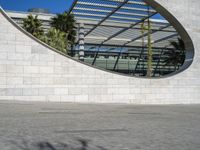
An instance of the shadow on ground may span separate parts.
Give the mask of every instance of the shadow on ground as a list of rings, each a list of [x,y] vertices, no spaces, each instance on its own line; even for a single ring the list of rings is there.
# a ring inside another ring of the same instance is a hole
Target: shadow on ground
[[[62,143],[52,143],[47,141],[39,142],[29,142],[25,140],[23,140],[19,142],[12,141],[11,144],[12,144],[14,149],[17,150],[109,150],[105,148],[100,146],[91,146],[89,145],[89,141],[83,139],[79,139],[77,140],[78,144],[76,146],[70,145],[72,144]]]

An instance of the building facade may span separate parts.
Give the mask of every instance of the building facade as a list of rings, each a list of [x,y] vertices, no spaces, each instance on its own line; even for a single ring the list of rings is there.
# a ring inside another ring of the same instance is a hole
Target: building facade
[[[142,78],[124,75],[108,70],[102,69],[93,65],[82,62],[61,53],[39,41],[19,27],[9,18],[5,12],[1,8],[0,27],[0,54],[0,100],[6,100],[42,101],[72,102],[103,103],[121,103],[144,104],[183,104],[200,103],[200,81],[199,77],[200,73],[199,59],[200,55],[199,53],[200,25],[199,19],[200,11],[198,8],[200,2],[197,0],[192,1],[188,0],[181,1],[165,0],[158,0],[144,1],[151,6],[167,19],[173,26],[184,40],[188,51],[186,56],[186,60],[182,67],[178,71],[163,78]]]

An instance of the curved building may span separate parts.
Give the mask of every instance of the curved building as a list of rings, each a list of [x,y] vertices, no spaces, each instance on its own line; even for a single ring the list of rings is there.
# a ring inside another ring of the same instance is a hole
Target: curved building
[[[1,9],[0,24],[0,100],[48,101],[67,102],[127,103],[138,104],[179,104],[200,103],[200,86],[199,55],[200,23],[199,19],[200,11],[198,8],[200,2],[196,0],[192,1],[188,0],[181,1],[163,0],[111,0],[107,1],[103,0],[94,1],[82,0],[75,0],[69,12],[74,14],[79,26],[77,43],[74,47],[74,57],[70,57],[48,46],[35,38],[20,27]],[[174,43],[180,47],[182,41],[182,49],[175,49],[171,43]],[[168,60],[173,60],[169,63],[166,63]]]

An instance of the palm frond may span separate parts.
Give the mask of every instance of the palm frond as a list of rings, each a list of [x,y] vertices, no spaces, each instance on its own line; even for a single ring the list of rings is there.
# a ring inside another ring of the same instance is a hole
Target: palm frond
[[[166,52],[163,54],[167,57],[164,61],[164,64],[167,65],[174,65],[176,69],[176,66],[183,65],[183,64],[185,60],[185,45],[183,40],[179,38],[178,37],[178,42],[174,41],[170,41],[170,43],[173,47],[173,49]]]
[[[69,14],[66,12],[65,12],[61,14],[57,14],[54,18],[52,18],[51,22],[51,26],[57,29],[58,29],[63,32],[67,33],[68,35],[67,39],[72,43],[74,43],[76,38],[74,37],[76,36],[75,23],[74,15],[73,14]]]

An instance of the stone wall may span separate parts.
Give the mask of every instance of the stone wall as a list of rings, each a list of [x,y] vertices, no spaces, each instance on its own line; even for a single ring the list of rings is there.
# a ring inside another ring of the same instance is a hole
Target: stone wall
[[[123,76],[111,73],[88,66],[74,60],[68,57],[64,56],[42,44],[16,26],[1,10],[0,17],[0,100],[12,100],[35,101],[77,102],[84,102],[91,103],[95,102],[100,103],[121,103],[144,104],[179,104],[200,103],[200,41],[200,18],[199,20],[200,12],[200,0],[159,0],[158,2],[172,13],[182,24],[192,38],[195,48],[195,57],[193,63],[187,70],[174,76],[162,79],[145,79]]]

